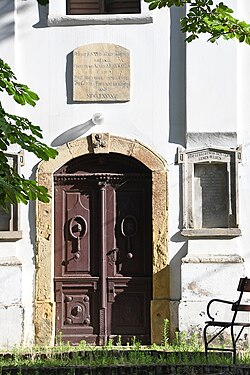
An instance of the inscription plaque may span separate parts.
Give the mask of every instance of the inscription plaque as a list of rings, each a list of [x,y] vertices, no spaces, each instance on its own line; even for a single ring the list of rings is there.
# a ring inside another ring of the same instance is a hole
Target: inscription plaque
[[[206,150],[201,150],[203,151],[199,151],[191,153],[188,156],[188,160],[193,160],[194,162],[203,161],[201,162],[209,161],[214,160],[212,161],[217,161],[230,162],[230,154],[225,153],[216,151]]]
[[[91,44],[78,47],[73,52],[73,100],[87,102],[111,102],[130,101],[130,53],[128,49],[115,44],[99,43],[97,44]]]
[[[194,184],[195,206],[195,210],[194,217],[196,221],[195,226],[197,228],[211,228],[215,227],[219,228],[228,227],[229,215],[229,211],[228,204],[229,200],[228,193],[228,180],[227,165],[223,164],[196,164],[194,172]],[[196,207],[197,203],[199,207]]]
[[[183,195],[183,225],[181,234],[185,236],[198,237],[205,237],[209,236],[216,237],[232,237],[241,235],[238,220],[238,164],[241,160],[241,146],[237,149],[220,149],[216,147],[208,147],[194,150],[184,150],[178,149],[178,161],[182,166],[182,177],[183,185],[182,189]]]

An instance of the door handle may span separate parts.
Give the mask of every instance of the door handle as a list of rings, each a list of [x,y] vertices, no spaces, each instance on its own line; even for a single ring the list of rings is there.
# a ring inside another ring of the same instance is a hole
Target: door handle
[[[115,248],[111,250],[107,253],[107,255],[109,259],[109,263],[113,263],[112,264],[117,262],[117,257],[119,250],[119,248]]]

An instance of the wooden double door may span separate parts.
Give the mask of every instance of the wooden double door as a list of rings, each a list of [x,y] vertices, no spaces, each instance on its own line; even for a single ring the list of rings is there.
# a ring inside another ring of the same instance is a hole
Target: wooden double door
[[[99,345],[105,344],[109,338],[117,339],[119,335],[124,343],[134,336],[144,344],[150,343],[150,305],[152,289],[152,269],[151,176],[145,167],[136,162],[131,162],[130,158],[107,154],[105,155],[78,158],[62,168],[54,174],[55,194],[55,273],[54,281],[56,308],[56,335],[62,334],[64,340],[74,344],[82,340]]]

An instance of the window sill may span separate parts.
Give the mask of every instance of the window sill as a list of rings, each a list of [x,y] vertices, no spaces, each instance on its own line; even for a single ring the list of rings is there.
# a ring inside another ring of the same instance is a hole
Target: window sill
[[[52,14],[48,16],[48,26],[54,27],[57,26],[70,26],[93,25],[107,25],[124,24],[147,24],[153,22],[153,16],[149,13],[143,13],[139,14],[124,14],[116,15],[118,14],[110,15],[79,15],[75,16],[69,15],[54,15]]]
[[[228,254],[226,255],[220,254],[214,255],[216,254],[191,254],[182,258],[182,264],[189,263],[239,263],[244,263],[244,259],[240,256],[236,254]]]
[[[22,239],[22,231],[0,231],[0,241],[16,241]]]
[[[191,237],[195,238],[200,237],[234,237],[241,236],[241,230],[238,228],[204,228],[200,229],[183,229],[181,232],[182,235],[186,237]]]
[[[0,266],[21,266],[22,264],[22,263],[18,258],[14,256],[9,256],[11,257],[6,257],[0,258]]]

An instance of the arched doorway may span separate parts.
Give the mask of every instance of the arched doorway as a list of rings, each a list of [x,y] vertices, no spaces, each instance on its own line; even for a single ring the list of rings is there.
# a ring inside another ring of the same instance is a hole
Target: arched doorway
[[[55,241],[54,245],[55,261],[54,277],[56,309],[56,334],[61,333],[63,341],[75,344],[82,340],[92,344],[104,345],[111,337],[114,341],[120,336],[124,344],[135,336],[143,344],[150,344],[150,304],[152,297],[152,182],[151,171],[140,162],[133,158],[115,153],[93,154],[81,156],[70,161],[54,173],[55,208],[54,223]]]
[[[151,342],[160,342],[162,335],[163,320],[170,317],[169,304],[169,266],[167,240],[168,219],[167,212],[167,175],[166,164],[163,159],[138,141],[113,136],[105,133],[92,135],[69,143],[58,148],[59,153],[57,159],[39,163],[37,174],[38,183],[47,187],[52,197],[51,202],[47,204],[41,202],[37,202],[37,233],[35,311],[34,319],[36,342],[40,344],[53,344],[57,325],[55,321],[57,300],[63,301],[57,290],[59,286],[59,274],[54,274],[54,237],[57,233],[54,227],[54,218],[59,214],[54,209],[54,203],[57,198],[54,194],[54,177],[55,185],[66,172],[62,173],[64,166],[72,168],[80,161],[89,160],[91,170],[80,173],[69,173],[68,178],[76,178],[75,183],[79,184],[78,178],[86,179],[91,186],[91,173],[97,176],[94,190],[98,188],[96,203],[99,207],[97,222],[100,228],[103,219],[108,220],[101,216],[106,209],[99,208],[109,200],[115,202],[114,195],[118,193],[121,205],[126,196],[126,183],[133,195],[132,202],[138,199],[132,187],[138,184],[143,192],[143,185],[147,186],[145,192],[147,199],[150,204],[146,209],[150,218],[150,226],[149,237],[143,238],[148,244],[151,253],[148,260],[151,269],[150,274],[145,274],[152,286],[143,291],[140,282],[136,285],[139,295],[146,294],[146,303],[142,311],[147,311],[144,319],[147,323],[143,326],[146,334],[142,333],[137,326],[139,336],[146,341],[151,329]],[[132,247],[139,225],[135,219],[137,214],[141,214],[143,199],[133,214],[123,211],[123,217],[112,232],[116,235],[109,239],[107,243],[111,250],[108,259],[113,266],[107,265],[106,269],[100,269],[102,262],[96,263],[99,270],[88,277],[92,284],[91,288],[95,290],[95,285],[104,284],[105,271],[108,278],[108,286],[102,286],[96,294],[97,306],[102,307],[101,296],[106,295],[110,300],[106,315],[102,312],[94,318],[96,328],[92,328],[85,313],[85,325],[90,327],[90,333],[98,343],[102,343],[109,334],[114,336],[120,332],[124,332],[119,321],[112,322],[112,313],[118,315],[120,310],[112,305],[115,293],[120,296],[120,306],[124,305],[121,297],[131,298],[130,285],[126,286],[129,277],[144,277],[135,266],[126,266],[122,264],[115,249],[121,247],[126,249],[128,257],[134,256]],[[72,212],[72,217],[68,217],[67,237],[72,244],[73,255],[80,254],[80,264],[85,258],[81,256],[83,244],[88,235],[88,225],[87,218]],[[71,325],[70,319],[83,319],[83,310],[91,309],[88,299],[83,297],[81,306],[69,304],[74,300],[69,298],[68,305],[72,316],[65,316],[59,319],[66,321]],[[108,211],[113,226],[117,212],[114,203]],[[72,198],[80,207],[87,204],[82,197],[81,193],[77,193],[80,198]],[[99,234],[97,240],[99,248],[106,249],[106,245],[100,244],[103,240],[103,234],[98,228]],[[108,158],[109,169],[104,170],[100,166],[105,157]],[[119,267],[123,269],[121,285],[116,284],[118,277],[115,273],[119,274]],[[130,172],[131,174],[123,187],[121,179]],[[88,264],[84,264],[85,271],[79,270],[87,277],[88,269]],[[133,180],[136,174],[141,182],[137,184]],[[96,256],[104,257],[104,250]],[[99,168],[94,167],[99,159]],[[105,322],[100,324],[103,314]],[[126,226],[132,226],[131,233]],[[144,182],[150,179],[150,185]],[[66,266],[71,267],[72,261]],[[150,308],[149,314],[149,301],[151,297]],[[71,259],[61,259],[67,262]],[[90,265],[93,260],[90,256]],[[130,204],[131,210],[134,204]]]

